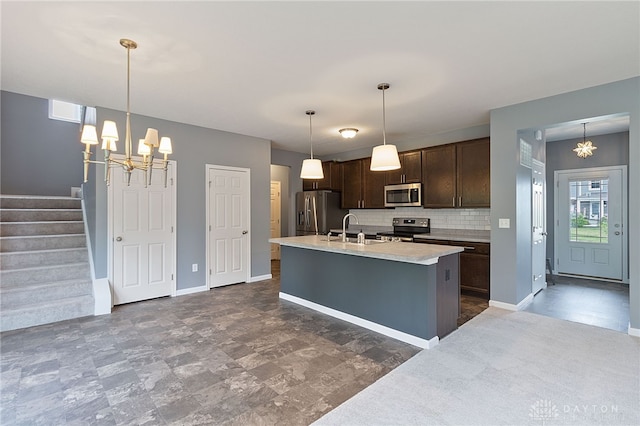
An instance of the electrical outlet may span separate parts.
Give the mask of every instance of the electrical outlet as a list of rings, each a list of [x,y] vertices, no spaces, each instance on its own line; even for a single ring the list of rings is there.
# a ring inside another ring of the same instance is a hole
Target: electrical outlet
[[[197,272],[198,270],[198,264],[192,264],[192,272]]]
[[[499,221],[499,228],[510,228],[510,219],[508,218],[500,218]]]

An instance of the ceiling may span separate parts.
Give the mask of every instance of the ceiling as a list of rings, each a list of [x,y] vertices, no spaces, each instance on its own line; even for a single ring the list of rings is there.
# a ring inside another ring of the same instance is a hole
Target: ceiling
[[[314,153],[323,156],[352,151],[382,143],[382,94],[376,86],[383,81],[391,85],[385,93],[387,142],[403,146],[442,133],[489,124],[489,110],[640,75],[640,2],[455,2],[359,2],[241,2],[54,2],[1,2],[1,90],[120,110],[126,110],[126,51],[118,42],[125,37],[137,41],[138,49],[131,52],[131,109],[132,113],[268,139],[274,148],[307,153],[309,146],[309,122],[305,110],[314,109],[313,126]],[[352,140],[341,139],[337,130],[344,127],[357,127],[361,132]],[[550,137],[559,138],[562,126],[552,126]],[[190,142],[174,140],[174,150]]]

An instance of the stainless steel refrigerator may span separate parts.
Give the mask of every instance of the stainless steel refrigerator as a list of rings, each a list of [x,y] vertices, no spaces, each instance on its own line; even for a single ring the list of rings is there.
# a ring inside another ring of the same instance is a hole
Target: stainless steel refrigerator
[[[326,235],[332,229],[341,229],[342,225],[342,219],[348,210],[340,208],[341,200],[341,194],[337,192],[327,191],[305,191],[296,193],[296,235],[300,236],[305,235],[313,235],[317,234]]]

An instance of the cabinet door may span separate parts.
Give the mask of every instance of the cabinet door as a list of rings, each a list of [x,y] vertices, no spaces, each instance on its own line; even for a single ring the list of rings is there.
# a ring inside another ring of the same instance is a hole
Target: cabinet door
[[[490,207],[490,149],[489,138],[481,139],[457,144],[457,194],[459,207]]]
[[[335,161],[327,162],[328,166],[329,164],[330,176],[331,176],[329,186],[327,189],[334,191],[341,192],[342,190],[342,168],[343,168],[342,164]]]
[[[399,153],[399,157],[401,165],[401,169],[386,172],[386,184],[417,183],[421,182],[422,174],[422,170],[421,166],[422,162],[421,157],[421,151],[411,151],[409,152]]]
[[[421,151],[403,152],[402,163],[402,169],[404,173],[404,179],[405,183],[418,183],[422,181],[422,164]]]
[[[318,180],[307,179],[303,179],[303,190],[306,191],[310,190],[314,190],[317,188],[315,188],[317,181]]]
[[[424,196],[423,199],[423,206],[431,208],[451,208],[456,206],[456,146],[453,144],[427,148],[422,151],[422,175]]]
[[[362,174],[362,160],[355,160],[342,163],[342,173],[343,177],[342,182],[342,208],[349,209],[359,208],[362,198],[361,190],[363,185]]]
[[[385,172],[374,171],[370,171],[371,158],[362,159],[363,181],[363,201],[364,205],[361,207],[368,208],[384,208],[384,187],[386,183],[386,177]]]

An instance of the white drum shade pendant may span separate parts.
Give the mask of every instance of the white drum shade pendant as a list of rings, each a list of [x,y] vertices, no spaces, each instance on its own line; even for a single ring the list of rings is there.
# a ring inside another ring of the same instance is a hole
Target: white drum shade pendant
[[[305,179],[323,179],[324,177],[321,160],[313,158],[312,133],[312,117],[316,112],[312,110],[307,110],[306,113],[309,117],[309,126],[310,154],[310,158],[303,160],[302,168],[301,169],[300,178]]]
[[[383,97],[383,144],[373,147],[370,169],[372,171],[386,171],[399,169],[401,167],[396,146],[391,144],[386,144],[386,133],[385,100],[384,91],[390,87],[388,83],[381,83],[376,87],[382,91]]]

